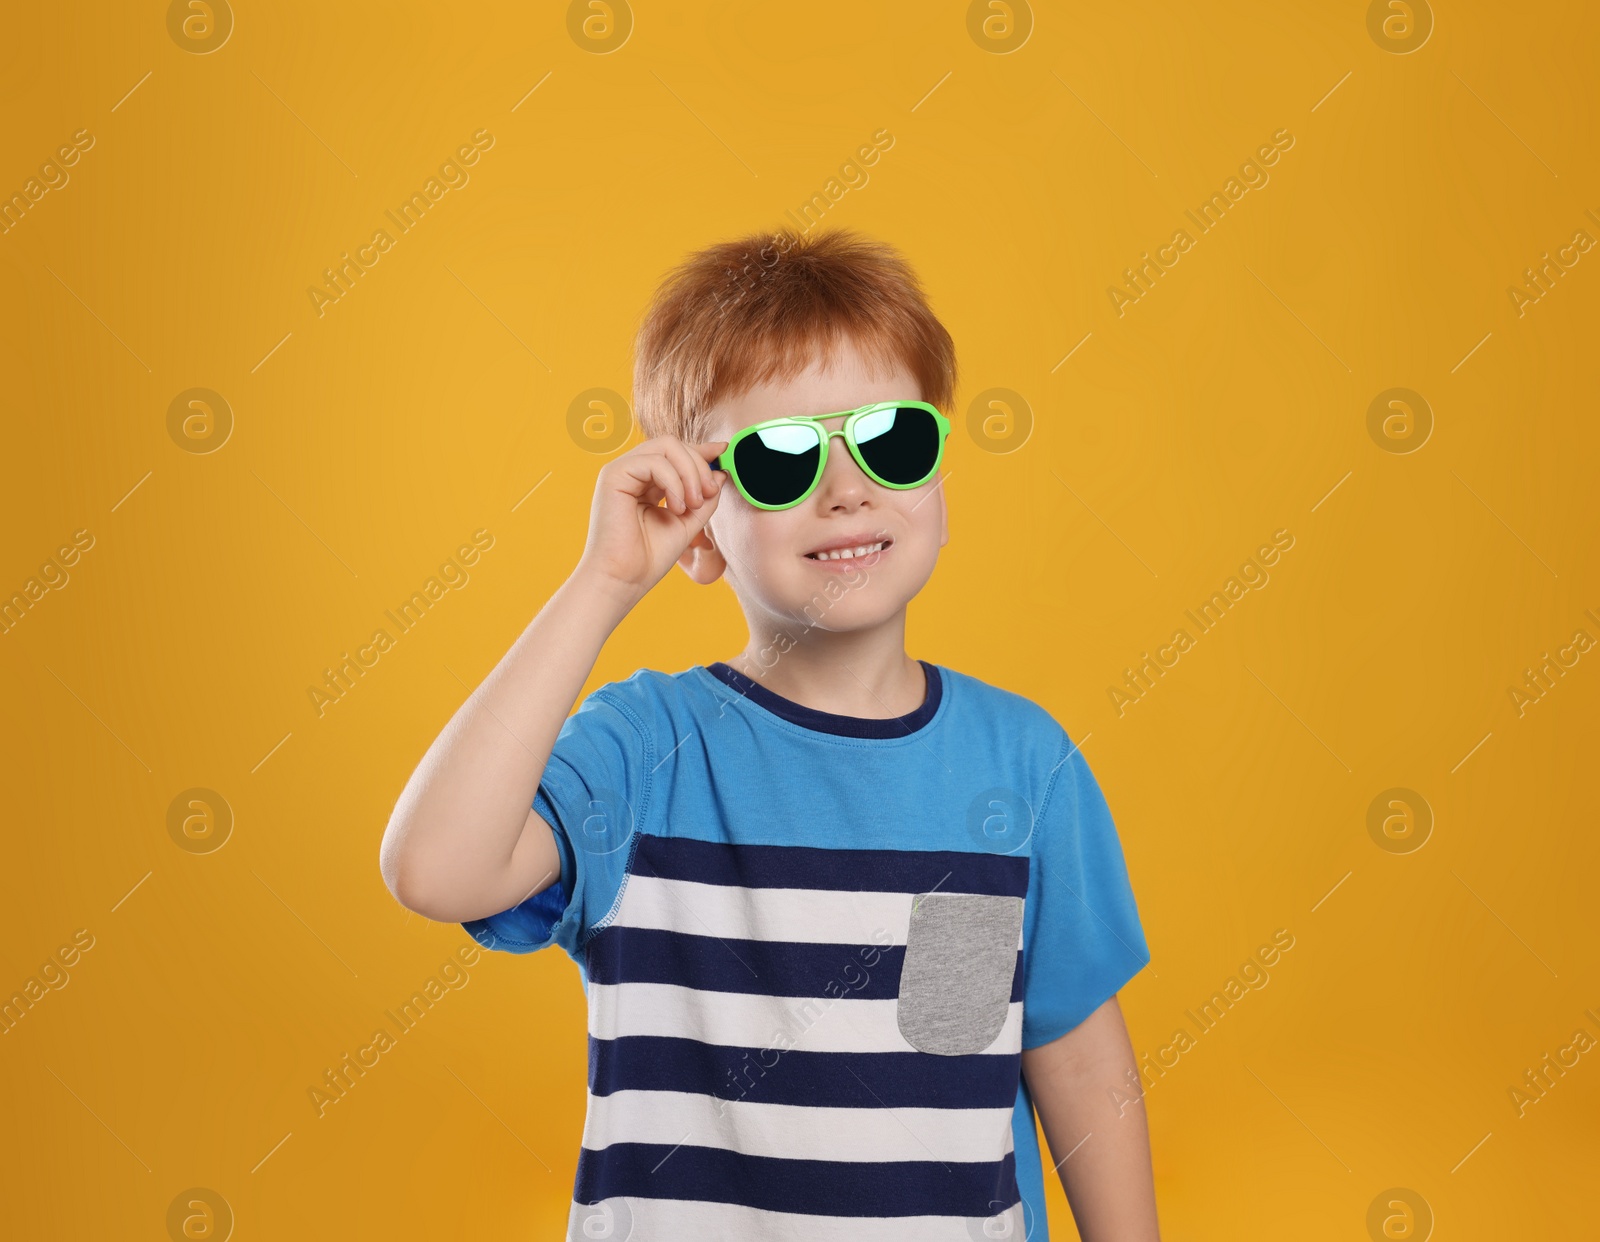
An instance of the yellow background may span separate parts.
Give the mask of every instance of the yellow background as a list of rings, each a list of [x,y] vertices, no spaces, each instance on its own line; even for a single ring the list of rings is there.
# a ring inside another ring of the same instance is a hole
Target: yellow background
[[[1600,639],[1594,422],[1600,252],[1583,257],[1519,316],[1508,291],[1581,229],[1600,239],[1594,75],[1600,42],[1590,6],[1441,5],[1426,43],[1402,55],[1369,33],[1364,4],[1039,6],[1028,41],[1006,54],[971,34],[964,4],[640,3],[628,41],[601,55],[570,33],[565,5],[239,5],[228,41],[201,55],[170,34],[163,5],[29,6],[10,15],[0,85],[0,193],[16,193],[81,128],[95,144],[0,240],[5,479],[0,594],[10,598],[80,529],[94,545],[0,640],[8,798],[0,994],[15,993],[80,928],[94,945],[0,1040],[8,1125],[6,1230],[27,1238],[163,1237],[174,1197],[200,1186],[231,1204],[237,1238],[558,1237],[571,1189],[586,1080],[582,998],[570,960],[490,954],[322,1117],[307,1093],[468,940],[400,909],[379,879],[376,848],[395,797],[428,743],[576,562],[599,456],[568,435],[568,406],[591,387],[629,393],[633,327],[661,273],[693,247],[784,220],[882,128],[894,145],[822,218],[902,247],[958,344],[962,379],[948,464],[953,538],[911,621],[912,652],[1034,697],[1080,741],[1116,815],[1154,959],[1121,995],[1137,1051],[1152,1053],[1280,927],[1294,949],[1147,1094],[1160,1208],[1168,1238],[1364,1238],[1369,1205],[1391,1187],[1422,1196],[1444,1237],[1579,1236],[1596,1155],[1600,1049],[1587,1053],[1520,1117],[1507,1092],[1600,1013],[1594,905],[1598,649],[1519,714],[1508,691],[1581,628]],[[731,594],[671,575],[618,630],[590,684],[728,657],[745,641]],[[495,541],[459,587],[321,716],[307,691],[479,529]],[[1259,588],[1121,715],[1107,692],[1279,529],[1296,541]],[[307,291],[480,129],[495,140],[461,185],[319,317]],[[1107,292],[1281,128],[1295,145],[1139,302],[1118,315]],[[1416,791],[1435,817],[1421,850],[1383,850],[1367,830],[1368,805],[1392,786]],[[220,449],[187,452],[167,429],[172,399],[195,386],[221,394],[235,423]],[[222,849],[191,853],[168,830],[168,806],[191,787],[215,790],[235,818]],[[1435,425],[1412,453],[1368,434],[1368,405],[1394,386],[1423,395]],[[1024,444],[972,435],[974,399],[998,387],[1013,407],[975,407],[1033,425]],[[1053,1184],[1055,1236],[1074,1236]]]

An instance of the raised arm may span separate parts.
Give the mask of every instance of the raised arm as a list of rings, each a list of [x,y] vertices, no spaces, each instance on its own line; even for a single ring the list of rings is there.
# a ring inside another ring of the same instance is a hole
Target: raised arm
[[[708,466],[726,442],[689,445],[670,435],[648,440],[604,466],[597,479],[586,545],[577,567],[435,739],[408,781],[391,814],[380,849],[380,871],[399,903],[437,921],[467,921],[507,910],[556,881],[560,861],[550,827],[530,808],[555,741],[611,632],[679,557],[716,509],[724,475]]]

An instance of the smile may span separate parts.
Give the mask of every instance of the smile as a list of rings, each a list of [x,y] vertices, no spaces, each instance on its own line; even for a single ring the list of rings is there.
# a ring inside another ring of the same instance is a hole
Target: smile
[[[827,550],[805,554],[808,559],[821,562],[847,561],[875,555],[884,551],[892,544],[892,540],[885,539],[852,547]]]

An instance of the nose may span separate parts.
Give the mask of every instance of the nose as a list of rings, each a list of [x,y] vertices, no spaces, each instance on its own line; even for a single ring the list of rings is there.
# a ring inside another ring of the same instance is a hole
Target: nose
[[[850,509],[871,502],[875,484],[862,470],[849,451],[841,431],[835,429],[829,437],[828,459],[817,492],[818,503],[825,509],[843,508]]]

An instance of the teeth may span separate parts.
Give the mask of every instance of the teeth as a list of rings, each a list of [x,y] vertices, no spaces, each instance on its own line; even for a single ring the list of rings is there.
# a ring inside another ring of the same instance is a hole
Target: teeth
[[[810,554],[812,559],[824,560],[843,559],[849,559],[870,554],[881,550],[885,545],[884,541],[852,548]]]

